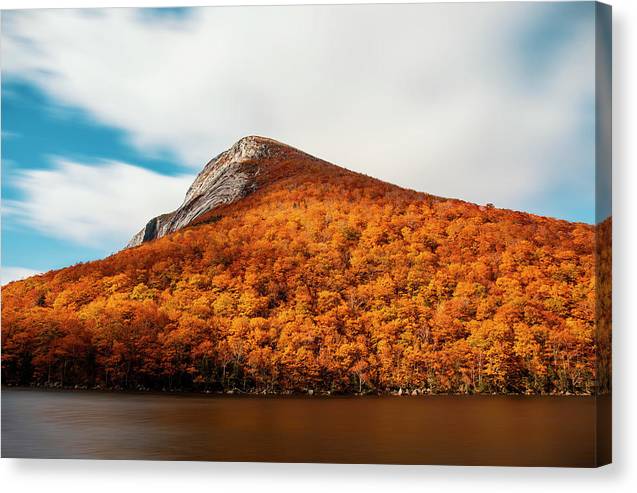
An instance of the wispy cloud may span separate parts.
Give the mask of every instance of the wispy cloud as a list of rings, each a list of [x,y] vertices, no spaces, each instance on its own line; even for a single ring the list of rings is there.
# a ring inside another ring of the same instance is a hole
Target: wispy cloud
[[[1,137],[4,139],[8,139],[21,137],[20,133],[4,130],[4,128],[1,132]]]
[[[1,284],[4,285],[10,282],[23,279],[35,275],[39,274],[42,272],[33,269],[21,267],[6,266],[2,266],[0,269]]]
[[[190,175],[170,176],[162,175],[143,168],[120,162],[104,162],[97,165],[79,163],[57,158],[52,169],[42,170],[29,170],[17,172],[11,181],[22,195],[23,199],[3,201],[3,211],[8,221],[16,221],[49,236],[66,239],[71,242],[89,246],[122,245],[151,218],[178,206],[194,177]]]
[[[58,102],[85,109],[95,120],[126,130],[132,143],[144,152],[169,151],[187,165],[198,166],[245,134],[264,134],[287,142],[331,161],[414,189],[507,207],[531,209],[543,199],[548,184],[559,184],[567,194],[592,198],[592,181],[572,179],[592,171],[592,144],[581,139],[594,89],[594,31],[593,4],[579,4],[588,15],[570,16],[535,3],[502,3],[241,8],[215,8],[192,10],[190,15],[154,20],[134,9],[78,10],[49,10],[9,13],[3,16],[3,73],[37,85]],[[566,26],[563,37],[542,45],[542,68],[526,59],[520,37],[545,20],[547,15],[554,15]]]

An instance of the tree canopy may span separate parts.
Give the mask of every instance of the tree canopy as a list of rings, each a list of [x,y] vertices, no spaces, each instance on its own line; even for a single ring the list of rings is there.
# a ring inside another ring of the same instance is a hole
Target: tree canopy
[[[193,226],[102,260],[78,265],[6,285],[2,293],[2,370],[4,383],[121,388],[216,390],[236,389],[259,392],[379,392],[402,391],[418,393],[593,393],[597,379],[595,227],[446,199],[406,190],[336,167],[311,163],[296,174],[282,175],[239,202],[217,208]]]

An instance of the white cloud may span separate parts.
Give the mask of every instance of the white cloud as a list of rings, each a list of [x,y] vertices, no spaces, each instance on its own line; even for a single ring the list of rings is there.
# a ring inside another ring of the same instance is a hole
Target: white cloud
[[[558,183],[578,196],[592,191],[592,181],[579,178],[592,174],[592,146],[578,149],[585,104],[594,97],[594,16],[572,24],[568,39],[561,45],[546,51],[551,63],[531,68],[520,63],[519,38],[544,13],[543,7],[517,3],[489,4],[455,4],[230,8],[197,9],[185,20],[151,19],[132,9],[90,10],[50,10],[10,13],[3,25],[2,52],[4,73],[32,82],[60,101],[87,110],[96,120],[127,130],[132,142],[144,152],[171,151],[187,166],[198,167],[244,134],[266,134],[333,162],[405,186],[435,194],[523,209],[540,198],[549,184]]]
[[[13,178],[13,184],[23,195],[22,200],[8,200],[2,205],[8,220],[15,220],[47,235],[65,239],[82,245],[103,247],[107,245],[120,248],[151,218],[177,207],[181,202],[194,175],[166,176],[130,164],[108,161],[95,166],[57,159],[52,169],[22,171]]]
[[[34,275],[40,274],[41,272],[33,269],[21,267],[3,266],[0,268],[1,278],[1,284],[4,285],[12,281],[21,280]]]

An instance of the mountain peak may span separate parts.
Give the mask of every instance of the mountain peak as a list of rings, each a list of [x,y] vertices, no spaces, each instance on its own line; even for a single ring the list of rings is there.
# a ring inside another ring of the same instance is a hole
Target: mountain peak
[[[308,156],[300,151],[280,142],[266,137],[251,135],[242,138],[206,164],[187,192],[183,203],[177,210],[151,219],[127,244],[127,248],[161,237],[187,226],[200,216],[221,205],[232,203],[244,197],[258,188],[259,184],[258,176],[262,174],[271,159],[289,157],[294,154],[301,156]]]
[[[256,135],[249,135],[244,137],[243,137],[233,144],[225,153],[233,154],[239,159],[256,159],[268,156],[272,153],[283,150],[289,150],[293,148],[288,145],[270,138]]]

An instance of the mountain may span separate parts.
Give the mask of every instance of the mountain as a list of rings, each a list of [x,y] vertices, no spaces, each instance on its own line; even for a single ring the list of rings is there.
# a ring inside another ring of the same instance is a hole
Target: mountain
[[[129,242],[129,247],[105,259],[54,271],[4,286],[2,294],[2,377],[6,384],[262,392],[557,393],[593,393],[596,389],[596,377],[607,370],[597,368],[595,332],[596,324],[595,227],[439,197],[402,188],[338,167],[268,138],[247,136],[203,167],[178,210],[153,219]]]

